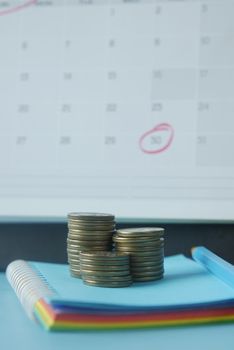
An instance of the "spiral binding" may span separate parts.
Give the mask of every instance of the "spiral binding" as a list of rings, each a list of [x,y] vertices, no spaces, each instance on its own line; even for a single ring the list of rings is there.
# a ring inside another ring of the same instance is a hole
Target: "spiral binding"
[[[48,283],[40,272],[31,267],[29,263],[23,260],[15,260],[9,264],[6,270],[6,275],[8,280],[15,292],[26,312],[31,319],[35,319],[34,310],[34,305],[39,299],[54,295],[55,291],[50,287]]]

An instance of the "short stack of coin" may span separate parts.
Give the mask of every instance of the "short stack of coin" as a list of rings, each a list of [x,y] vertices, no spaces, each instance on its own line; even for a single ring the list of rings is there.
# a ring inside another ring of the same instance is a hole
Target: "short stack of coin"
[[[117,252],[121,252],[130,254],[130,268],[133,281],[140,282],[144,282],[156,280],[163,278],[164,268],[164,229],[157,227],[145,227],[143,228],[137,228],[121,229],[116,231],[116,235],[114,235],[113,239],[115,243],[115,249]]]
[[[132,278],[130,272],[130,268],[129,255],[124,253],[112,252],[80,252],[80,257],[81,275],[83,280],[85,284],[93,286],[113,288],[125,287],[129,286],[132,282]]]
[[[112,250],[113,245],[112,241],[112,237],[115,232],[116,228],[115,223],[115,219],[114,215],[110,214],[96,213],[89,213],[76,212],[68,214],[68,226],[67,249],[68,261],[70,269],[71,275],[75,277],[81,277],[80,264],[80,252],[83,251],[108,251]]]

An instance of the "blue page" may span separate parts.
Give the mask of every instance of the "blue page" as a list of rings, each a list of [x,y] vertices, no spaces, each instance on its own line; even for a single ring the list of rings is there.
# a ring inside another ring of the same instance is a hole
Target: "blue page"
[[[50,286],[54,289],[55,293],[49,301],[54,304],[79,306],[80,305],[93,307],[96,304],[104,306],[129,307],[155,308],[179,306],[184,306],[203,303],[210,303],[234,300],[234,290],[230,287],[200,266],[196,262],[181,255],[174,255],[176,256],[166,257],[164,262],[165,270],[165,277],[161,280],[153,282],[143,283],[133,283],[130,287],[122,288],[102,288],[89,286],[85,285],[81,279],[71,277],[68,265],[41,263],[36,262],[31,263],[45,278]]]

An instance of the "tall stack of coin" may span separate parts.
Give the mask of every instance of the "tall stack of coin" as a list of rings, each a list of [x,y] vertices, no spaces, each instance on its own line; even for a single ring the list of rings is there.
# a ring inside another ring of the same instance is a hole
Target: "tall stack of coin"
[[[115,251],[122,252],[130,254],[130,267],[133,281],[139,281],[143,282],[157,280],[163,278],[164,268],[164,229],[156,227],[146,227],[142,228],[129,228],[117,230],[116,234],[113,238],[115,245]]]
[[[68,261],[70,268],[71,275],[75,277],[81,277],[80,264],[80,252],[83,251],[108,251],[112,250],[112,237],[115,232],[116,228],[115,223],[115,219],[114,215],[109,214],[97,213],[74,212],[68,214],[68,228],[69,228],[67,240],[67,249]]]
[[[80,257],[81,275],[83,280],[85,284],[93,286],[113,288],[114,287],[125,287],[129,286],[132,282],[132,278],[130,272],[129,255],[124,253],[112,252],[80,252]]]

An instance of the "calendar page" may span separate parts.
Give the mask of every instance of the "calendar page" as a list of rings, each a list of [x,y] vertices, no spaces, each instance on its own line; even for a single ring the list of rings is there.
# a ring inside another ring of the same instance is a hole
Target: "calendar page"
[[[55,0],[40,1],[10,0],[0,2],[0,216],[49,217],[65,217],[69,211],[89,211],[113,213],[120,218],[164,220],[233,220],[234,216],[234,1],[228,0]]]

